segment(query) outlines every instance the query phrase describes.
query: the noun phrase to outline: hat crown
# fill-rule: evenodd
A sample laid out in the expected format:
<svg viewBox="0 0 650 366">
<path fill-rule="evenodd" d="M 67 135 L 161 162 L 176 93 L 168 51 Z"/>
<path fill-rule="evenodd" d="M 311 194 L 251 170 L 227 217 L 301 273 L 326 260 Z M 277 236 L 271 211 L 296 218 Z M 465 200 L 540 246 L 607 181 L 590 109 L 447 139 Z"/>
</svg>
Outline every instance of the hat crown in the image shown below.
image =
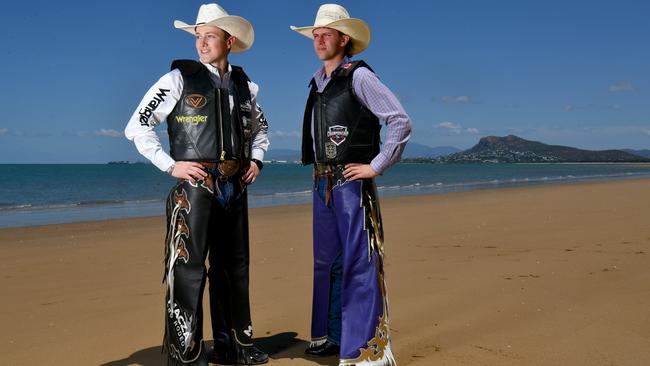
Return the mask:
<svg viewBox="0 0 650 366">
<path fill-rule="evenodd" d="M 196 28 L 201 25 L 207 25 L 214 26 L 221 29 L 231 35 L 235 37 L 236 40 L 232 47 L 231 51 L 236 53 L 248 50 L 252 45 L 254 41 L 254 31 L 252 26 L 249 21 L 240 16 L 233 15 L 229 15 L 222 7 L 215 3 L 210 3 L 201 5 L 198 12 L 196 20 L 196 24 L 188 24 L 179 20 L 174 20 L 174 27 L 185 31 L 194 35 L 196 34 Z"/>
<path fill-rule="evenodd" d="M 350 15 L 345 8 L 337 4 L 324 4 L 319 7 L 314 24 L 314 26 L 323 26 L 331 23 L 338 20 L 345 19 L 349 19 Z"/>
<path fill-rule="evenodd" d="M 197 15 L 196 24 L 208 23 L 212 21 L 230 15 L 222 7 L 214 3 L 209 4 L 205 4 L 201 5 L 199 11 Z"/>
<path fill-rule="evenodd" d="M 370 41 L 371 35 L 370 29 L 366 22 L 360 19 L 355 18 L 351 18 L 348 12 L 344 7 L 337 4 L 324 4 L 319 7 L 317 12 L 315 21 L 313 26 L 304 26 L 302 27 L 290 26 L 291 29 L 309 38 L 314 39 L 314 30 L 318 28 L 330 28 L 338 31 L 348 36 L 352 39 L 352 48 L 350 51 L 351 54 L 358 54 L 368 47 Z"/>
</svg>

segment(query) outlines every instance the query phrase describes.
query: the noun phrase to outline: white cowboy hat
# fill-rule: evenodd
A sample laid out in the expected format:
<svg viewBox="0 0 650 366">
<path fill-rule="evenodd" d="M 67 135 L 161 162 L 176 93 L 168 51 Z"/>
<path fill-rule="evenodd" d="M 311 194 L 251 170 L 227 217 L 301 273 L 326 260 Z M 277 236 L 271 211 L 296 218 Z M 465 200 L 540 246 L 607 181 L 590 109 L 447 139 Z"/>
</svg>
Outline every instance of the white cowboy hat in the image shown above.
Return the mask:
<svg viewBox="0 0 650 366">
<path fill-rule="evenodd" d="M 235 53 L 246 51 L 251 47 L 254 41 L 254 31 L 250 22 L 239 16 L 230 15 L 220 6 L 214 3 L 201 5 L 197 15 L 196 24 L 190 24 L 177 20 L 174 21 L 175 28 L 183 30 L 195 35 L 195 27 L 202 25 L 208 25 L 217 27 L 227 32 L 236 38 L 236 42 L 232 47 L 231 51 Z"/>
<path fill-rule="evenodd" d="M 354 18 L 350 18 L 349 14 L 345 8 L 336 4 L 324 4 L 319 7 L 313 27 L 309 26 L 300 27 L 290 26 L 291 29 L 303 35 L 313 39 L 313 29 L 325 27 L 335 29 L 349 36 L 352 40 L 352 46 L 351 53 L 356 54 L 360 53 L 368 47 L 371 37 L 370 29 L 367 23 L 362 20 Z"/>
</svg>

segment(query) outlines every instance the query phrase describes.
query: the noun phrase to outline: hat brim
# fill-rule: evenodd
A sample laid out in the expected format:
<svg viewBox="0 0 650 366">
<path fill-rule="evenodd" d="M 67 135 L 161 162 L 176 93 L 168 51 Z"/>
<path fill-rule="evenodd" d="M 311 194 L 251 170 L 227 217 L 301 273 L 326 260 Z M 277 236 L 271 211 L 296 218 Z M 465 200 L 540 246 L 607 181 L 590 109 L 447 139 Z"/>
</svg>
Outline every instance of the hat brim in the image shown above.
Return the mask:
<svg viewBox="0 0 650 366">
<path fill-rule="evenodd" d="M 353 43 L 351 51 L 352 54 L 358 54 L 367 48 L 371 39 L 371 34 L 370 29 L 367 23 L 360 19 L 352 18 L 348 18 L 342 19 L 327 24 L 315 26 L 306 26 L 302 27 L 290 26 L 290 29 L 295 31 L 309 38 L 313 39 L 313 30 L 319 28 L 331 28 L 341 32 L 347 35 L 352 39 Z"/>
<path fill-rule="evenodd" d="M 236 38 L 236 42 L 232 47 L 231 52 L 238 53 L 243 52 L 251 48 L 254 41 L 254 30 L 250 22 L 239 16 L 225 16 L 206 23 L 196 24 L 188 24 L 182 21 L 176 20 L 174 22 L 174 27 L 185 31 L 192 34 L 195 34 L 195 28 L 202 25 L 215 26 L 227 32 Z"/>
</svg>

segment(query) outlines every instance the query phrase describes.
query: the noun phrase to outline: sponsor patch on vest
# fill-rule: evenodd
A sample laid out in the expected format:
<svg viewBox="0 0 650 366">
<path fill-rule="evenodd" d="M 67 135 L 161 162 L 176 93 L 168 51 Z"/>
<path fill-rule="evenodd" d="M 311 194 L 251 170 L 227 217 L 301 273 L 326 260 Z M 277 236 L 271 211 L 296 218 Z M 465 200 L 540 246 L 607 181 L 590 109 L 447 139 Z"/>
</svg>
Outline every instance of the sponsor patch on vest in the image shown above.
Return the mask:
<svg viewBox="0 0 650 366">
<path fill-rule="evenodd" d="M 142 126 L 149 126 L 149 119 L 154 111 L 157 109 L 158 105 L 164 101 L 164 98 L 170 90 L 168 89 L 159 88 L 159 90 L 148 104 L 138 112 L 140 116 L 139 121 Z"/>
<path fill-rule="evenodd" d="M 207 100 L 204 95 L 198 94 L 191 94 L 185 97 L 185 103 L 189 106 L 196 109 L 199 109 L 203 107 L 207 104 Z"/>
<path fill-rule="evenodd" d="M 325 145 L 325 152 L 326 156 L 328 159 L 332 159 L 336 158 L 337 152 L 337 145 L 331 142 L 326 142 Z"/>
<path fill-rule="evenodd" d="M 349 134 L 348 129 L 346 126 L 336 125 L 329 127 L 327 133 L 327 137 L 337 146 L 344 142 Z"/>
<path fill-rule="evenodd" d="M 177 123 L 191 123 L 196 125 L 197 124 L 206 122 L 208 117 L 207 115 L 197 115 L 193 116 L 176 116 L 175 118 Z"/>
</svg>

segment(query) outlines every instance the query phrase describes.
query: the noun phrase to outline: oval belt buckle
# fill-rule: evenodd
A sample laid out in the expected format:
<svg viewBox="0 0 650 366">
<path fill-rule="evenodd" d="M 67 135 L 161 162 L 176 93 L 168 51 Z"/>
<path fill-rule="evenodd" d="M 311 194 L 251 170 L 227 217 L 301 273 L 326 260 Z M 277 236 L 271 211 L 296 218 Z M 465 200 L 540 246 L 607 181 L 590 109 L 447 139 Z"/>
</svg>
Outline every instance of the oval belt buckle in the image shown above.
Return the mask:
<svg viewBox="0 0 650 366">
<path fill-rule="evenodd" d="M 229 177 L 235 174 L 239 169 L 239 161 L 235 160 L 225 160 L 219 162 L 217 168 L 220 173 L 224 176 Z"/>
</svg>

